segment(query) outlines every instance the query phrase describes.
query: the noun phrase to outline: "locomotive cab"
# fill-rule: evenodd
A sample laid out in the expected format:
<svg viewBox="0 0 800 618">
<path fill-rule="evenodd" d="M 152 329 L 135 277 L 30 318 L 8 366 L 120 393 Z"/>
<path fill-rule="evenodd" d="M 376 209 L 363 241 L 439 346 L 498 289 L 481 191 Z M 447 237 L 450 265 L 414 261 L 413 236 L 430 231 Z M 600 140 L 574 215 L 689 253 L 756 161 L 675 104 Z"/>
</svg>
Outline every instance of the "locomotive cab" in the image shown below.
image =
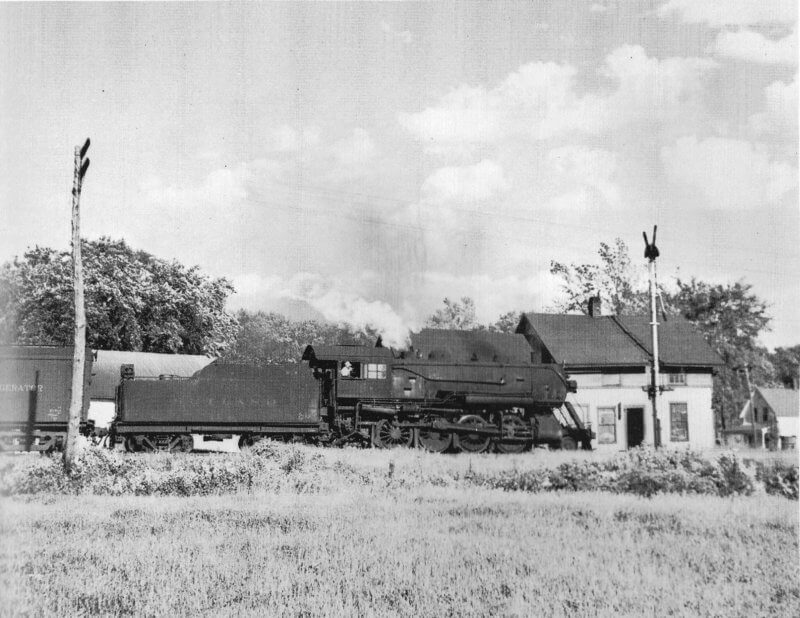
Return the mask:
<svg viewBox="0 0 800 618">
<path fill-rule="evenodd" d="M 374 348 L 357 345 L 314 346 L 308 345 L 302 357 L 318 374 L 323 376 L 321 397 L 324 405 L 330 405 L 334 401 L 347 405 L 353 405 L 358 401 L 380 400 L 389 397 L 391 390 L 391 368 L 394 360 L 391 350 L 384 348 Z"/>
</svg>

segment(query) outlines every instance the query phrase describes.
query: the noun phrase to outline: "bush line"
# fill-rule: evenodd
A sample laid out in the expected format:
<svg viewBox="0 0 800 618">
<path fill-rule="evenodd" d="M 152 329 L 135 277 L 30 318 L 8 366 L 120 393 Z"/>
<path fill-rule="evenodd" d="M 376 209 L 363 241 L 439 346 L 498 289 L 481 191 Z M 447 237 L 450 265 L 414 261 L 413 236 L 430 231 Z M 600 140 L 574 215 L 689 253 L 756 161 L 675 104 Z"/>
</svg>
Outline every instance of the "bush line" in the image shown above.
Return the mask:
<svg viewBox="0 0 800 618">
<path fill-rule="evenodd" d="M 650 449 L 635 449 L 603 461 L 577 460 L 548 468 L 483 472 L 470 469 L 466 473 L 450 470 L 437 471 L 433 465 L 426 471 L 397 468 L 391 461 L 388 475 L 383 469 L 362 470 L 342 460 L 331 461 L 312 448 L 282 445 L 266 441 L 257 445 L 251 452 L 238 455 L 216 455 L 194 456 L 161 454 L 134 456 L 98 449 L 87 449 L 79 455 L 72 473 L 67 476 L 58 457 L 21 458 L 12 456 L 0 458 L 0 495 L 72 494 L 119 495 L 169 495 L 186 496 L 220 494 L 254 490 L 311 493 L 328 491 L 337 485 L 373 485 L 378 487 L 457 486 L 531 492 L 560 491 L 599 491 L 650 497 L 659 494 L 688 494 L 726 496 L 745 496 L 764 493 L 798 500 L 798 467 L 796 463 L 752 460 L 730 453 L 713 457 L 692 451 L 654 451 Z"/>
</svg>

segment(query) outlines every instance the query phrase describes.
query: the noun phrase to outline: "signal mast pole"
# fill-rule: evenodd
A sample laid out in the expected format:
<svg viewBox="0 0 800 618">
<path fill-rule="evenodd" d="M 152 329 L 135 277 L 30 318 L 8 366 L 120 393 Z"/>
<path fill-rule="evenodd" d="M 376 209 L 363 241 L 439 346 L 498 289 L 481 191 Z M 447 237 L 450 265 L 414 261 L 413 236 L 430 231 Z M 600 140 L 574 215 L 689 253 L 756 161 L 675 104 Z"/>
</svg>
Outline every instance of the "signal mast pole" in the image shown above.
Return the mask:
<svg viewBox="0 0 800 618">
<path fill-rule="evenodd" d="M 651 378 L 648 392 L 652 405 L 654 448 L 658 449 L 661 444 L 660 425 L 657 408 L 657 399 L 660 392 L 658 381 L 660 370 L 659 363 L 658 330 L 656 298 L 657 293 L 656 272 L 656 258 L 660 255 L 656 245 L 656 236 L 657 226 L 653 227 L 652 244 L 648 242 L 647 234 L 643 232 L 645 247 L 644 257 L 648 260 L 649 288 L 650 297 L 651 327 L 653 357 L 651 365 Z"/>
<path fill-rule="evenodd" d="M 83 391 L 84 379 L 86 324 L 83 283 L 80 229 L 80 214 L 79 210 L 82 182 L 91 161 L 85 157 L 91 141 L 87 138 L 82 148 L 76 146 L 74 152 L 74 171 L 72 195 L 71 243 L 72 253 L 74 301 L 74 344 L 71 397 L 66 443 L 64 447 L 64 467 L 69 472 L 75 459 L 77 444 L 77 439 L 83 407 L 84 395 Z"/>
</svg>

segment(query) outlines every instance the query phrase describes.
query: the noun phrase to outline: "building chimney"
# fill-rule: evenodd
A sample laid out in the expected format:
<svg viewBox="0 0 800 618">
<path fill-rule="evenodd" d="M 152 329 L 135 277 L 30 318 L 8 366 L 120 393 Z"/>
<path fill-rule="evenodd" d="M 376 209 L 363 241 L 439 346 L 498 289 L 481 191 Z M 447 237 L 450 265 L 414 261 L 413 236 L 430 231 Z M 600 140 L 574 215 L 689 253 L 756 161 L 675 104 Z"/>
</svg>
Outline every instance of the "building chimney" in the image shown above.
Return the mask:
<svg viewBox="0 0 800 618">
<path fill-rule="evenodd" d="M 597 296 L 590 297 L 588 305 L 588 312 L 590 317 L 600 317 L 602 313 L 602 303 L 601 298 L 598 294 Z"/>
</svg>

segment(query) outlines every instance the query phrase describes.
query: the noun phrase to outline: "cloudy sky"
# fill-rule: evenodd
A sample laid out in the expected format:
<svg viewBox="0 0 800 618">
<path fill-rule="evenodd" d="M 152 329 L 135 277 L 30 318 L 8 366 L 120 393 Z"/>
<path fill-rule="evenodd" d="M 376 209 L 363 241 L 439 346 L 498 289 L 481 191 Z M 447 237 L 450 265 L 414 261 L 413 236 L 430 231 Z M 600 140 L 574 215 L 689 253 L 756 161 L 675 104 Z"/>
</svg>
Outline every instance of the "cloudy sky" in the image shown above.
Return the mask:
<svg viewBox="0 0 800 618">
<path fill-rule="evenodd" d="M 421 320 L 449 297 L 473 296 L 481 319 L 489 322 L 508 310 L 548 308 L 559 292 L 548 272 L 549 261 L 595 261 L 599 242 L 622 238 L 643 268 L 641 233 L 658 223 L 661 278 L 696 276 L 714 282 L 748 281 L 771 306 L 774 330 L 763 339 L 770 346 L 800 344 L 800 216 L 798 208 L 797 6 L 792 0 L 597 2 L 446 4 L 0 4 L 0 176 L 0 260 L 8 260 L 33 245 L 68 246 L 72 149 L 90 135 L 92 165 L 85 182 L 82 206 L 84 236 L 125 238 L 132 246 L 231 278 L 238 290 L 230 305 L 380 325 L 390 331 Z"/>
</svg>

